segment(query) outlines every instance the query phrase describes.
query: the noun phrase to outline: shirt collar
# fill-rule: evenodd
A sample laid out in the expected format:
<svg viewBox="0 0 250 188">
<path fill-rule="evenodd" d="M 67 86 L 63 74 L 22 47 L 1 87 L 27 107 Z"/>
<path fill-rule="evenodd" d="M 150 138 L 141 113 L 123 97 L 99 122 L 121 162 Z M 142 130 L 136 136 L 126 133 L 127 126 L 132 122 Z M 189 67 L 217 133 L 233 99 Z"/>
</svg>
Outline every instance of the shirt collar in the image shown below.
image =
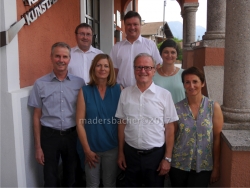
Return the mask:
<svg viewBox="0 0 250 188">
<path fill-rule="evenodd" d="M 79 50 L 80 51 L 84 53 L 93 52 L 95 52 L 95 48 L 91 45 L 88 51 L 84 52 L 77 46 L 73 49 L 72 49 L 74 52 Z"/>
<path fill-rule="evenodd" d="M 51 82 L 53 79 L 57 79 L 58 80 L 53 70 L 50 74 L 50 78 Z M 73 75 L 69 74 L 69 72 L 67 72 L 67 75 L 65 79 L 70 80 L 72 80 L 72 76 Z"/>
<path fill-rule="evenodd" d="M 148 89 L 146 90 L 149 90 L 154 93 L 156 93 L 156 86 L 152 80 L 152 83 Z"/>
<path fill-rule="evenodd" d="M 140 34 L 139 36 L 134 42 L 134 43 L 138 41 L 138 42 L 142 43 L 142 38 Z M 128 38 L 124 39 L 127 40 L 125 41 L 131 43 L 126 39 Z"/>
<path fill-rule="evenodd" d="M 147 88 L 144 92 L 148 91 L 148 90 L 152 92 L 152 93 L 156 93 L 156 87 L 153 81 L 152 84 L 148 87 L 150 88 Z M 140 90 L 137 85 L 138 84 L 134 85 L 134 89 L 136 89 L 140 91 Z"/>
</svg>

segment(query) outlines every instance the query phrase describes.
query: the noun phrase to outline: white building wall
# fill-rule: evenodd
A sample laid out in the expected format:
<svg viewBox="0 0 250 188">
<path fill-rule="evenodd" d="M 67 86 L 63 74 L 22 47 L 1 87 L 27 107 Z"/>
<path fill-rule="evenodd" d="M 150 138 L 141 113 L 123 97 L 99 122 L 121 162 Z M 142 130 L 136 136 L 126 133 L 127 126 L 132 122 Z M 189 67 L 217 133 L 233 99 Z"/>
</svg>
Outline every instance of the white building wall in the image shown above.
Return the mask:
<svg viewBox="0 0 250 188">
<path fill-rule="evenodd" d="M 19 77 L 19 68 L 18 45 L 17 35 L 8 45 L 0 48 L 1 60 L 1 104 L 1 151 L 1 187 L 11 187 L 24 186 L 26 185 L 26 181 L 24 165 L 23 145 L 22 134 L 22 122 L 20 122 L 20 116 L 21 112 L 19 96 L 17 96 L 14 92 L 20 90 Z M 11 25 L 17 21 L 16 6 L 16 0 L 0 0 L 1 14 L 1 31 L 5 31 L 9 29 Z"/>
</svg>

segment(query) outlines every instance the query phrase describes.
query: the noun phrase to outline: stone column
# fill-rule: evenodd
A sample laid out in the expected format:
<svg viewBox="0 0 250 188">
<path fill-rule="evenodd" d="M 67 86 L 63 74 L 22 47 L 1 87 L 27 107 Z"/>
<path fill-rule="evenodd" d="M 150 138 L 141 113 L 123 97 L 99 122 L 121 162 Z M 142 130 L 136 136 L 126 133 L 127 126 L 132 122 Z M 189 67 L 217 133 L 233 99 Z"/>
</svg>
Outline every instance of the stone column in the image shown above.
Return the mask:
<svg viewBox="0 0 250 188">
<path fill-rule="evenodd" d="M 207 30 L 203 36 L 203 45 L 205 45 L 208 47 L 220 47 L 224 48 L 225 44 L 225 33 L 226 13 L 226 0 L 207 0 Z"/>
<path fill-rule="evenodd" d="M 196 41 L 195 37 L 196 31 L 196 12 L 198 9 L 199 3 L 184 3 L 184 10 L 182 15 L 183 19 L 183 38 L 184 48 L 189 48 L 191 43 Z"/>
<path fill-rule="evenodd" d="M 225 123 L 235 128 L 240 128 L 234 125 L 245 125 L 239 127 L 243 128 L 245 126 L 250 127 L 250 51 L 249 53 L 250 47 L 250 13 L 249 9 L 250 5 L 250 1 L 242 0 L 227 0 L 226 17 L 226 27 L 225 50 L 224 75 L 224 82 L 223 103 L 222 107 L 224 118 Z"/>
</svg>

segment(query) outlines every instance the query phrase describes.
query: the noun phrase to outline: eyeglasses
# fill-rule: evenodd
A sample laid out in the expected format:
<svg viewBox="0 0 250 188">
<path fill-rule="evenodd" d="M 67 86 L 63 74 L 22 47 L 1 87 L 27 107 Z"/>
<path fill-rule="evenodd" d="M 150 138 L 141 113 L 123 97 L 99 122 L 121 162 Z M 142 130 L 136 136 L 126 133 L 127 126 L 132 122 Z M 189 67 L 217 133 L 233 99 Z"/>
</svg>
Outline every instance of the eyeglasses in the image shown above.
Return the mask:
<svg viewBox="0 0 250 188">
<path fill-rule="evenodd" d="M 91 37 L 93 35 L 89 33 L 76 33 L 82 37 L 84 36 L 89 37 Z"/>
<path fill-rule="evenodd" d="M 142 71 L 143 68 L 145 71 L 150 71 L 154 68 L 156 67 L 146 66 L 134 66 L 134 69 L 137 71 Z"/>
</svg>

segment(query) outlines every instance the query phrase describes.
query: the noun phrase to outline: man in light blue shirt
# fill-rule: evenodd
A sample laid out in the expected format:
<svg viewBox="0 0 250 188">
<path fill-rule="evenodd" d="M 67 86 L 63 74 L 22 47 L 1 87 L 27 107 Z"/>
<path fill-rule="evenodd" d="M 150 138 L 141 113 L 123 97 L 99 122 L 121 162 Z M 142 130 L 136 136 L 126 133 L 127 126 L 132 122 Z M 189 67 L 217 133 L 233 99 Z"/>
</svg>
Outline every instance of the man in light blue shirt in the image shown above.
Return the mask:
<svg viewBox="0 0 250 188">
<path fill-rule="evenodd" d="M 63 186 L 70 187 L 74 186 L 75 182 L 76 169 L 77 165 L 76 140 L 77 138 L 75 117 L 77 96 L 80 88 L 85 84 L 83 79 L 70 74 L 69 75 L 67 67 L 70 61 L 70 47 L 67 43 L 59 42 L 53 45 L 51 49 L 51 60 L 53 67 L 53 71 L 50 73 L 36 80 L 28 100 L 28 105 L 34 108 L 33 122 L 34 126 L 35 154 L 37 162 L 44 166 L 44 187 L 57 187 L 57 176 L 59 159 L 61 157 L 63 164 Z"/>
</svg>

